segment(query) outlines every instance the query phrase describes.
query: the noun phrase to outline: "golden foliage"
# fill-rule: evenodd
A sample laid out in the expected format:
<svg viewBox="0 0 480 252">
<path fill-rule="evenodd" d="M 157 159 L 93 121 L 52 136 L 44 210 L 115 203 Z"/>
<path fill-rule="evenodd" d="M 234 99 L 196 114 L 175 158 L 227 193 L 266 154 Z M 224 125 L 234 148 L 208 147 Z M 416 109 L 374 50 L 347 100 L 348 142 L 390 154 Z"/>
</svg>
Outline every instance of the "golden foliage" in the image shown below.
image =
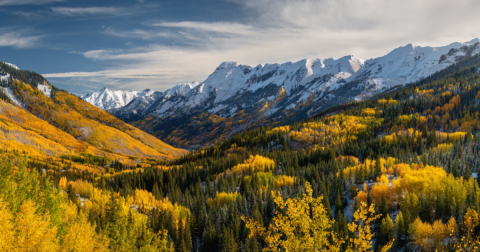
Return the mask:
<svg viewBox="0 0 480 252">
<path fill-rule="evenodd" d="M 372 246 L 372 239 L 374 235 L 371 229 L 373 222 L 381 216 L 379 215 L 375 215 L 375 209 L 373 203 L 367 209 L 367 204 L 364 202 L 362 202 L 358 210 L 354 214 L 354 219 L 356 220 L 348 224 L 348 229 L 351 233 L 355 234 L 355 238 L 350 238 L 350 245 L 346 251 L 348 252 L 369 251 Z M 390 249 L 393 244 L 394 240 L 387 243 L 381 250 L 382 252 Z"/>
<path fill-rule="evenodd" d="M 81 180 L 82 179 L 79 179 L 74 182 L 75 181 L 70 181 L 68 182 L 66 187 L 67 187 L 71 185 L 73 189 L 75 195 L 77 195 L 77 194 L 83 197 L 90 198 L 92 198 L 94 196 L 94 192 L 95 188 L 94 187 L 90 182 Z M 64 183 L 66 180 L 66 178 L 63 182 L 61 179 L 60 183 Z M 95 189 L 98 190 L 100 189 Z"/>
<path fill-rule="evenodd" d="M 395 132 L 389 135 L 386 135 L 381 138 L 388 144 L 394 144 L 398 142 L 398 137 L 401 136 L 409 136 L 415 138 L 414 141 L 417 141 L 416 138 L 421 137 L 422 133 L 421 131 L 411 128 L 406 129 L 408 130 L 401 130 L 395 133 Z M 460 132 L 462 131 L 452 133 L 436 131 L 436 136 L 439 141 L 444 142 L 448 140 L 451 141 L 455 141 L 460 139 L 464 139 L 466 132 Z"/>
<path fill-rule="evenodd" d="M 317 121 L 304 123 L 298 131 L 290 131 L 290 140 L 307 143 L 314 143 L 317 141 L 321 141 L 326 145 L 336 146 L 343 144 L 348 141 L 355 140 L 360 132 L 367 130 L 368 125 L 372 124 L 375 125 L 379 125 L 383 119 L 381 119 L 369 116 L 362 117 L 352 116 L 348 116 L 342 114 L 338 115 L 334 115 L 327 118 L 327 122 Z"/>
<path fill-rule="evenodd" d="M 387 197 L 388 200 L 390 197 L 390 189 L 388 177 L 385 175 L 380 176 L 382 177 L 377 178 L 377 183 L 373 185 L 371 191 L 370 191 L 372 196 L 374 200 L 374 202 L 378 203 L 381 199 L 383 197 Z"/>
<path fill-rule="evenodd" d="M 168 212 L 176 222 L 178 226 L 179 221 L 188 218 L 191 214 L 189 209 L 180 205 L 176 204 L 172 204 L 167 198 L 160 200 L 156 199 L 151 193 L 145 190 L 135 189 L 135 194 L 127 198 L 126 202 L 128 206 L 139 207 L 145 212 L 150 213 L 152 209 L 156 209 Z"/>
<path fill-rule="evenodd" d="M 454 239 L 455 243 L 455 247 L 456 251 L 477 251 L 480 247 L 480 242 L 479 238 L 474 236 L 474 230 L 479 224 L 479 219 L 478 215 L 476 211 L 471 209 L 472 208 L 467 208 L 467 211 L 463 219 L 463 235 L 460 240 Z M 456 233 L 452 233 L 452 237 Z"/>
<path fill-rule="evenodd" d="M 438 144 L 438 146 L 433 148 L 432 151 L 435 152 L 440 152 L 438 151 L 444 152 L 451 151 L 453 147 L 453 144 L 451 143 L 441 143 L 443 144 Z"/>
<path fill-rule="evenodd" d="M 377 102 L 378 104 L 382 106 L 389 105 L 393 104 L 398 105 L 398 101 L 391 98 L 387 99 L 389 100 L 383 99 L 379 99 Z"/>
<path fill-rule="evenodd" d="M 329 218 L 327 212 L 322 203 L 323 197 L 312 198 L 312 190 L 309 184 L 306 182 L 306 193 L 304 193 L 302 198 L 289 198 L 284 202 L 279 192 L 272 192 L 276 204 L 281 211 L 277 211 L 268 230 L 267 230 L 258 223 L 253 220 L 246 217 L 241 217 L 246 223 L 247 229 L 250 229 L 249 238 L 259 237 L 263 238 L 267 246 L 263 251 L 273 251 L 277 252 L 285 250 L 288 251 L 339 251 L 341 242 L 337 240 L 335 234 L 330 231 L 334 221 Z"/>
<path fill-rule="evenodd" d="M 0 224 L 1 222 L 0 229 L 0 251 L 14 251 L 14 241 L 15 237 L 14 236 L 15 234 L 13 229 L 14 227 L 12 214 L 8 211 L 6 203 L 0 198 Z"/>
<path fill-rule="evenodd" d="M 437 138 L 441 141 L 445 141 L 448 139 L 452 141 L 455 141 L 460 139 L 464 139 L 466 132 L 456 132 L 452 133 L 438 132 L 437 130 L 436 134 Z"/>
<path fill-rule="evenodd" d="M 14 246 L 18 251 L 58 251 L 57 238 L 56 239 L 57 232 L 56 227 L 51 225 L 48 215 L 42 216 L 35 215 L 36 208 L 34 204 L 30 199 L 20 206 L 20 210 L 16 217 L 14 228 L 15 235 Z"/>
<path fill-rule="evenodd" d="M 293 186 L 295 182 L 295 178 L 290 176 L 284 175 L 280 175 L 279 178 L 278 176 L 274 182 L 274 186 L 277 187 L 291 187 Z"/>
<path fill-rule="evenodd" d="M 422 222 L 418 216 L 412 225 L 413 231 L 413 236 L 415 240 L 415 244 L 424 250 L 429 252 L 432 247 L 438 247 L 442 241 L 446 238 L 456 234 L 457 230 L 457 226 L 454 218 L 452 216 L 447 224 L 443 224 L 441 220 L 437 220 L 432 224 Z"/>
<path fill-rule="evenodd" d="M 376 110 L 373 108 L 366 108 L 362 110 L 362 116 L 373 117 L 376 115 Z"/>
<path fill-rule="evenodd" d="M 224 172 L 217 175 L 217 179 L 221 177 L 222 176 L 228 176 L 234 174 L 238 175 L 242 175 L 243 171 L 247 169 L 251 171 L 255 170 L 260 171 L 264 171 L 266 167 L 267 168 L 275 166 L 275 162 L 269 158 L 258 155 L 253 156 L 251 155 L 250 157 L 241 164 L 239 164 Z"/>
<path fill-rule="evenodd" d="M 357 158 L 353 156 L 347 156 L 339 155 L 335 160 L 335 161 L 339 161 L 343 163 L 345 163 L 349 162 L 354 164 L 357 165 L 359 164 L 358 158 Z"/>
<path fill-rule="evenodd" d="M 365 161 L 363 164 L 359 164 L 355 166 L 351 166 L 344 169 L 343 171 L 346 179 L 351 178 L 351 176 L 353 176 L 362 169 L 364 169 L 366 174 L 370 174 L 373 167 L 374 169 L 376 160 L 365 159 Z M 389 168 L 393 167 L 395 163 L 395 158 L 391 157 L 386 157 L 388 158 L 380 158 L 380 165 L 382 173 L 382 174 L 386 174 L 388 172 Z"/>
<path fill-rule="evenodd" d="M 250 231 L 249 238 L 259 237 L 263 239 L 267 246 L 263 251 L 340 251 L 341 246 L 345 241 L 337 239 L 335 232 L 330 231 L 335 221 L 330 219 L 329 215 L 322 202 L 324 197 L 313 198 L 310 184 L 306 182 L 306 193 L 304 193 L 302 198 L 288 198 L 285 202 L 282 198 L 279 192 L 272 192 L 274 200 L 280 211 L 277 211 L 268 229 L 266 229 L 257 222 L 244 216 L 241 218 L 246 222 L 246 226 Z M 348 225 L 348 230 L 354 238 L 350 238 L 346 251 L 370 251 L 372 244 L 372 239 L 374 235 L 371 229 L 371 225 L 380 216 L 375 214 L 373 203 L 367 210 L 366 204 L 362 203 L 360 207 L 354 214 L 355 221 Z M 380 251 L 386 251 L 392 246 L 393 240 L 387 243 Z"/>
<path fill-rule="evenodd" d="M 62 190 L 66 191 L 67 189 L 67 181 L 66 177 L 61 177 L 59 181 L 59 185 Z"/>
<path fill-rule="evenodd" d="M 218 192 L 213 200 L 212 198 L 207 199 L 207 203 L 208 203 L 210 207 L 221 206 L 234 203 L 237 199 L 238 198 L 242 196 L 236 192 L 232 193 L 222 192 Z"/>
<path fill-rule="evenodd" d="M 97 251 L 99 252 L 108 251 L 108 242 L 105 237 L 96 233 L 94 227 L 90 225 L 86 217 L 82 214 L 80 214 L 78 220 L 69 222 L 69 225 L 66 229 L 66 233 L 64 239 L 63 237 L 62 251 L 73 251 L 92 252 Z"/>
<path fill-rule="evenodd" d="M 187 152 L 179 150 L 165 144 L 156 138 L 145 133 L 123 122 L 104 111 L 103 111 L 84 101 L 79 98 L 62 91 L 57 91 L 52 99 L 48 98 L 39 91 L 19 81 L 15 80 L 11 85 L 13 92 L 22 100 L 29 112 L 53 125 L 64 132 L 61 137 L 57 137 L 53 134 L 47 133 L 50 137 L 47 139 L 56 139 L 60 138 L 73 139 L 75 144 L 79 140 L 83 140 L 92 145 L 106 152 L 143 157 L 168 157 L 179 156 Z M 17 115 L 12 116 L 18 121 L 24 121 Z M 17 110 L 21 110 L 17 106 Z M 71 137 L 67 137 L 68 133 Z"/>
</svg>

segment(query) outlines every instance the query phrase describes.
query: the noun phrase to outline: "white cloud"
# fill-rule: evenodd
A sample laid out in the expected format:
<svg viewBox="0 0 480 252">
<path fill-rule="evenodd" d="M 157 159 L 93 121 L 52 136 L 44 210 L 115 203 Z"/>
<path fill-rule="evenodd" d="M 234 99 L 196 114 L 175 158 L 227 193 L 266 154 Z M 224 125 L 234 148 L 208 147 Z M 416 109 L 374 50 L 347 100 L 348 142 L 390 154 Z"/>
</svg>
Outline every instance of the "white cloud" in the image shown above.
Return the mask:
<svg viewBox="0 0 480 252">
<path fill-rule="evenodd" d="M 36 44 L 41 37 L 42 36 L 38 36 L 26 35 L 26 32 L 22 31 L 8 31 L 4 29 L 0 29 L 0 45 L 1 47 L 10 46 L 17 48 L 28 48 L 36 46 Z"/>
<path fill-rule="evenodd" d="M 18 12 L 13 12 L 11 13 L 22 17 L 29 20 L 41 19 L 44 18 L 44 15 L 38 12 L 30 12 L 16 11 Z"/>
<path fill-rule="evenodd" d="M 129 49 L 106 49 L 83 52 L 84 56 L 91 59 L 111 61 L 117 66 L 105 71 L 87 73 L 67 73 L 46 75 L 51 77 L 100 78 L 105 81 L 119 85 L 119 88 L 129 88 L 142 89 L 148 87 L 156 89 L 163 89 L 176 83 L 190 82 L 194 80 L 201 81 L 212 72 L 219 63 L 226 60 L 235 60 L 242 64 L 255 65 L 262 63 L 293 61 L 308 57 L 337 58 L 347 55 L 353 55 L 366 59 L 383 55 L 395 48 L 407 44 L 438 46 L 448 44 L 456 41 L 463 42 L 480 36 L 476 24 L 480 23 L 480 15 L 476 14 L 480 6 L 480 1 L 474 0 L 453 1 L 449 0 L 394 0 L 390 1 L 376 0 L 234 0 L 255 14 L 245 22 L 156 22 L 144 23 L 150 30 L 117 31 L 109 28 L 104 33 L 115 37 L 153 39 L 173 36 L 179 42 L 174 45 L 167 45 L 159 43 L 144 47 Z"/>
<path fill-rule="evenodd" d="M 154 23 L 150 24 L 151 26 L 168 27 L 179 28 L 192 29 L 198 31 L 212 32 L 223 33 L 241 34 L 246 35 L 254 33 L 254 28 L 250 25 L 246 25 L 237 23 L 225 22 L 214 22 L 210 23 L 204 22 L 193 22 L 185 21 L 183 22 L 166 22 Z"/>
<path fill-rule="evenodd" d="M 106 15 L 123 15 L 128 13 L 129 12 L 125 9 L 116 7 L 52 7 L 51 10 L 56 13 L 63 15 L 70 16 L 76 16 L 95 15 L 99 14 Z"/>
<path fill-rule="evenodd" d="M 37 5 L 50 3 L 55 2 L 61 2 L 65 0 L 0 0 L 0 6 L 15 5 Z"/>
<path fill-rule="evenodd" d="M 141 29 L 135 29 L 131 31 L 118 31 L 110 27 L 107 27 L 101 32 L 107 35 L 118 37 L 129 38 L 138 38 L 147 39 L 162 38 L 175 37 L 175 34 L 168 32 L 149 31 Z"/>
</svg>

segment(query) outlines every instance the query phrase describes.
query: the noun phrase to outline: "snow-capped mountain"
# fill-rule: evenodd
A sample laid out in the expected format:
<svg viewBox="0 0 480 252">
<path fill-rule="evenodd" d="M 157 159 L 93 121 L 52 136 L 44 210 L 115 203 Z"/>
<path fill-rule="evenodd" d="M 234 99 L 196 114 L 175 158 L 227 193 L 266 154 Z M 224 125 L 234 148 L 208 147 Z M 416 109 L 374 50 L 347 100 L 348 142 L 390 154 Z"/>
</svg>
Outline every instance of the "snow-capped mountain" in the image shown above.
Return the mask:
<svg viewBox="0 0 480 252">
<path fill-rule="evenodd" d="M 463 58 L 480 52 L 479 39 L 475 39 L 465 43 L 455 43 L 442 47 L 415 47 L 411 44 L 396 49 L 384 56 L 366 61 L 364 67 L 351 79 L 362 79 L 369 78 L 371 83 L 374 83 L 381 87 L 415 82 L 421 78 L 426 77 L 451 65 Z"/>
<path fill-rule="evenodd" d="M 182 84 L 163 92 L 155 92 L 148 96 L 136 97 L 129 105 L 109 111 L 114 115 L 164 139 L 178 145 L 176 138 L 187 138 L 180 134 L 173 139 L 173 133 L 180 131 L 179 126 L 202 124 L 199 115 L 214 114 L 235 125 L 234 129 L 229 129 L 227 135 L 251 125 L 261 120 L 280 121 L 287 117 L 303 118 L 336 105 L 367 98 L 374 94 L 398 85 L 402 85 L 419 80 L 447 67 L 464 58 L 480 52 L 480 44 L 478 38 L 466 43 L 455 43 L 442 47 L 415 47 L 410 44 L 396 49 L 382 57 L 366 60 L 348 56 L 338 59 L 306 59 L 293 63 L 259 65 L 254 68 L 231 61 L 221 63 L 207 79 L 200 83 Z M 210 140 L 203 136 L 197 142 L 191 141 L 187 144 L 204 144 Z M 97 105 L 101 108 L 109 108 L 104 104 Z"/>
<path fill-rule="evenodd" d="M 178 85 L 172 88 L 162 92 L 149 92 L 144 95 L 136 97 L 133 101 L 122 107 L 109 110 L 112 114 L 116 114 L 126 121 L 130 121 L 130 119 L 135 118 L 139 115 L 143 114 L 147 110 L 154 104 L 159 103 L 166 101 L 171 98 L 181 96 L 195 87 L 200 83 L 197 82 L 190 83 L 186 83 Z"/>
<path fill-rule="evenodd" d="M 138 97 L 149 96 L 153 94 L 154 92 L 148 89 L 141 91 L 110 90 L 106 88 L 101 89 L 101 90 L 94 93 L 85 95 L 82 99 L 99 108 L 105 110 L 113 109 L 122 107 L 128 104 L 134 99 Z"/>
</svg>

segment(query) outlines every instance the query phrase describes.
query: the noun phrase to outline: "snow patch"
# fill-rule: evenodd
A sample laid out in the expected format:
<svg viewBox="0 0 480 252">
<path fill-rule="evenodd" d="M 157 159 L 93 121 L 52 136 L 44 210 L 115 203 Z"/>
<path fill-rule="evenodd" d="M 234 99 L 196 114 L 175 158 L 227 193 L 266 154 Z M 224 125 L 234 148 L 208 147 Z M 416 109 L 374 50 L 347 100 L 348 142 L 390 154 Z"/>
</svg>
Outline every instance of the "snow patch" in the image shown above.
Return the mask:
<svg viewBox="0 0 480 252">
<path fill-rule="evenodd" d="M 16 70 L 20 70 L 19 67 L 14 64 L 6 62 L 3 62 L 6 64 L 10 66 L 11 67 L 15 68 Z"/>
<path fill-rule="evenodd" d="M 222 104 L 220 105 L 219 105 L 207 111 L 210 113 L 217 113 L 226 108 L 226 106 Z"/>
<path fill-rule="evenodd" d="M 18 106 L 23 108 L 24 107 L 22 102 L 17 98 L 13 92 L 10 87 L 0 87 L 9 98 L 12 102 Z"/>
<path fill-rule="evenodd" d="M 46 83 L 42 84 L 38 84 L 38 90 L 40 91 L 46 96 L 50 98 L 51 98 L 51 86 Z"/>
<path fill-rule="evenodd" d="M 1 81 L 4 82 L 2 81 L 8 82 L 10 78 L 10 74 L 7 73 L 6 75 L 0 75 L 0 81 Z"/>
</svg>

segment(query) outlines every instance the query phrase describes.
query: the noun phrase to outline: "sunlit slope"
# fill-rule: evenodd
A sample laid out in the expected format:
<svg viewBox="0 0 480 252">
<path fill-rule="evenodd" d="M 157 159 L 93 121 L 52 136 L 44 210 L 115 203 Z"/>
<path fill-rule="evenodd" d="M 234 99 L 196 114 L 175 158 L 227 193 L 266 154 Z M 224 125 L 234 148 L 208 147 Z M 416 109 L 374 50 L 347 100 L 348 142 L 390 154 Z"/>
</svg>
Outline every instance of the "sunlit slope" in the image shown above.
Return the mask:
<svg viewBox="0 0 480 252">
<path fill-rule="evenodd" d="M 49 155 L 54 156 L 70 154 L 70 150 L 76 149 L 81 147 L 82 144 L 69 135 L 38 119 L 24 110 L 6 102 L 0 100 L 0 147 L 5 151 L 17 151 L 26 152 L 30 155 Z"/>
<path fill-rule="evenodd" d="M 83 141 L 101 150 L 106 152 L 139 157 L 166 158 L 174 158 L 186 153 L 182 150 L 176 149 L 164 143 L 156 138 L 141 131 L 121 121 L 101 110 L 64 91 L 58 91 L 52 94 L 52 100 L 46 96 L 41 92 L 31 86 L 20 81 L 14 80 L 10 86 L 15 95 L 19 98 L 26 109 L 39 118 L 44 120 L 62 131 L 68 133 L 72 139 Z M 17 115 L 13 115 L 14 120 Z"/>
<path fill-rule="evenodd" d="M 121 159 L 126 157 L 109 153 L 102 151 L 91 145 L 83 141 L 81 141 L 51 125 L 47 122 L 36 117 L 27 111 L 10 103 L 0 100 L 0 148 L 5 151 L 9 152 L 16 151 L 32 156 L 55 156 L 68 155 L 82 153 L 86 153 L 101 156 L 107 156 L 114 159 Z"/>
<path fill-rule="evenodd" d="M 129 136 L 149 147 L 154 149 L 163 154 L 176 157 L 186 153 L 184 150 L 174 148 L 155 137 L 140 130 L 120 120 L 109 113 L 98 108 L 84 101 L 80 98 L 72 95 L 66 92 L 57 92 L 54 99 L 58 103 L 67 105 L 83 116 L 107 126 L 111 127 L 123 132 Z"/>
</svg>

